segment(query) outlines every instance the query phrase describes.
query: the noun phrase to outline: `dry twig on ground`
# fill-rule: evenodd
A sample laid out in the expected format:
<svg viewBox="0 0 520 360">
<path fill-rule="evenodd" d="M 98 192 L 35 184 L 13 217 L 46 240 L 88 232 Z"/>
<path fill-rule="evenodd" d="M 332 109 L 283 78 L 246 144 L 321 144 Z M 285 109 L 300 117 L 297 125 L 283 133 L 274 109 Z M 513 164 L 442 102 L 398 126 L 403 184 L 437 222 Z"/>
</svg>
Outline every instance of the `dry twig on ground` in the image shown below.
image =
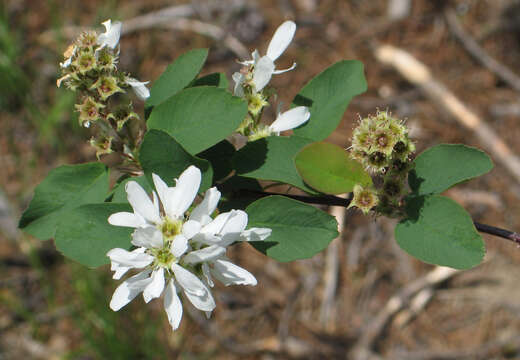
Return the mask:
<svg viewBox="0 0 520 360">
<path fill-rule="evenodd" d="M 475 133 L 485 149 L 513 175 L 516 181 L 520 183 L 520 159 L 515 155 L 504 141 L 497 135 L 495 131 L 473 112 L 460 101 L 452 92 L 434 78 L 428 68 L 407 52 L 403 50 L 390 45 L 376 46 L 374 53 L 376 58 L 382 63 L 393 67 L 405 78 L 410 82 L 420 87 L 429 98 L 435 102 L 457 120 L 461 124 Z"/>
<path fill-rule="evenodd" d="M 445 11 L 446 22 L 450 31 L 468 52 L 471 56 L 496 75 L 515 90 L 520 91 L 520 77 L 508 68 L 489 55 L 477 42 L 470 34 L 465 31 L 458 21 L 456 13 L 452 10 Z"/>
<path fill-rule="evenodd" d="M 432 271 L 420 278 L 412 282 L 401 289 L 387 301 L 386 305 L 379 312 L 372 321 L 367 324 L 362 331 L 361 336 L 353 348 L 351 355 L 353 359 L 360 360 L 364 360 L 373 358 L 372 348 L 390 320 L 397 312 L 410 302 L 410 298 L 425 288 L 430 288 L 445 281 L 457 273 L 457 270 L 445 267 L 435 267 Z"/>
</svg>

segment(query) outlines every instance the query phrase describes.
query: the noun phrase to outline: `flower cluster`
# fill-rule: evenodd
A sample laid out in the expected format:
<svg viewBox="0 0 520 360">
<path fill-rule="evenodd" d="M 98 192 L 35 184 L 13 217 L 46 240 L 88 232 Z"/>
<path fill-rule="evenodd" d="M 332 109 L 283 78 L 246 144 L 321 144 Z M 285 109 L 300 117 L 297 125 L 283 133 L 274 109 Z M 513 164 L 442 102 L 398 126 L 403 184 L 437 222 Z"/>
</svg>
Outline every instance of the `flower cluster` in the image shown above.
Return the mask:
<svg viewBox="0 0 520 360">
<path fill-rule="evenodd" d="M 56 81 L 59 88 L 63 83 L 67 88 L 80 93 L 80 102 L 74 106 L 79 114 L 80 125 L 87 127 L 95 126 L 96 137 L 91 140 L 91 144 L 96 148 L 98 156 L 116 151 L 127 154 L 131 153 L 130 149 L 134 147 L 134 141 L 130 137 L 129 130 L 123 131 L 124 125 L 131 119 L 140 119 L 134 111 L 132 104 L 129 100 L 116 107 L 108 100 L 118 93 L 124 94 L 128 88 L 132 88 L 140 99 L 145 100 L 149 95 L 149 91 L 146 87 L 147 82 L 140 82 L 117 69 L 119 51 L 118 46 L 122 24 L 108 20 L 103 23 L 106 32 L 99 34 L 93 31 L 83 32 L 64 54 L 65 59 L 60 65 L 62 76 Z"/>
<path fill-rule="evenodd" d="M 213 277 L 226 285 L 256 285 L 257 281 L 251 273 L 229 261 L 225 256 L 227 247 L 238 241 L 263 241 L 272 233 L 270 228 L 253 228 L 246 230 L 248 216 L 244 211 L 236 210 L 220 214 L 213 218 L 221 194 L 215 187 L 207 190 L 202 201 L 186 215 L 197 195 L 201 180 L 201 172 L 197 167 L 189 166 L 176 181 L 176 186 L 170 187 L 157 175 L 153 174 L 153 181 L 156 189 L 151 200 L 141 186 L 132 180 L 126 184 L 127 199 L 135 212 L 120 212 L 111 215 L 108 220 L 109 224 L 135 228 L 131 242 L 136 248 L 131 251 L 119 248 L 112 249 L 107 254 L 111 261 L 111 268 L 114 272 L 113 279 L 120 279 L 129 269 L 141 269 L 138 273 L 125 280 L 114 292 L 110 306 L 116 312 L 142 292 L 145 303 L 164 294 L 164 307 L 173 330 L 178 329 L 182 316 L 182 304 L 177 292 L 181 292 L 198 309 L 205 312 L 209 316 L 215 307 L 215 302 L 209 289 L 214 286 Z"/>
<path fill-rule="evenodd" d="M 363 118 L 353 132 L 352 145 L 350 149 L 351 156 L 372 172 L 375 177 L 381 177 L 380 181 L 375 182 L 381 184 L 377 190 L 373 188 L 364 188 L 358 185 L 354 189 L 354 197 L 350 205 L 360 208 L 365 214 L 374 209 L 379 213 L 389 216 L 398 216 L 402 209 L 406 178 L 411 166 L 411 157 L 415 149 L 414 143 L 409 139 L 408 130 L 402 120 L 392 117 L 388 111 L 378 111 L 376 115 Z"/>
<path fill-rule="evenodd" d="M 310 119 L 310 113 L 307 107 L 301 106 L 292 109 L 282 113 L 279 109 L 277 118 L 271 125 L 267 126 L 260 123 L 262 113 L 264 108 L 269 105 L 268 99 L 274 94 L 273 89 L 266 87 L 272 76 L 292 70 L 296 67 L 296 62 L 288 69 L 276 70 L 275 61 L 282 55 L 293 39 L 296 29 L 296 24 L 291 21 L 286 21 L 278 27 L 269 44 L 266 55 L 261 56 L 257 49 L 252 52 L 252 59 L 239 62 L 245 67 L 239 72 L 235 72 L 232 77 L 235 83 L 234 88 L 234 95 L 246 98 L 248 105 L 248 114 L 237 130 L 241 134 L 249 137 L 249 140 L 255 140 L 272 135 L 279 135 L 280 132 L 292 129 L 298 127 Z"/>
<path fill-rule="evenodd" d="M 396 162 L 407 162 L 410 156 L 415 150 L 415 146 L 408 136 L 408 130 L 401 120 L 391 116 L 388 111 L 378 111 L 376 115 L 363 118 L 353 133 L 351 152 L 352 157 L 358 160 L 370 170 L 374 172 L 381 172 L 388 168 L 393 167 Z"/>
</svg>

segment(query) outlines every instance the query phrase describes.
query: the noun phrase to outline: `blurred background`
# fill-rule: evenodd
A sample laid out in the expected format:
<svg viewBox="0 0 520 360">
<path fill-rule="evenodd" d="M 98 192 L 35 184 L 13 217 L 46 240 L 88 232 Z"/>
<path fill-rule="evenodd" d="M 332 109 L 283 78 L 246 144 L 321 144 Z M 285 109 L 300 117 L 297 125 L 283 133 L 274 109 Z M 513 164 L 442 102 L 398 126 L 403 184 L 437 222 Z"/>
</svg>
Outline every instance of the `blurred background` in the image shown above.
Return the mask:
<svg viewBox="0 0 520 360">
<path fill-rule="evenodd" d="M 139 298 L 115 314 L 107 306 L 118 282 L 112 280 L 108 266 L 93 271 L 61 257 L 51 241 L 41 242 L 17 231 L 17 221 L 31 199 L 34 188 L 56 165 L 94 161 L 95 154 L 88 144 L 89 133 L 79 127 L 74 109 L 75 93 L 55 87 L 62 54 L 81 29 L 97 28 L 107 18 L 124 21 L 119 66 L 141 80 L 155 80 L 168 64 L 188 49 L 206 47 L 211 49 L 203 74 L 219 71 L 230 75 L 240 67 L 235 61 L 257 47 L 263 54 L 276 27 L 288 18 L 298 24 L 295 39 L 276 65 L 282 69 L 297 61 L 297 70 L 273 78 L 272 84 L 285 104 L 316 74 L 340 59 L 357 59 L 364 62 L 369 91 L 353 100 L 339 128 L 328 140 L 346 147 L 358 118 L 385 109 L 406 120 L 419 151 L 438 143 L 463 143 L 485 149 L 497 165 L 492 172 L 446 193 L 464 206 L 477 221 L 519 231 L 520 178 L 513 165 L 520 150 L 520 70 L 520 1 L 510 0 L 370 0 L 263 0 L 179 1 L 157 0 L 2 0 L 0 10 L 0 359 L 357 359 L 520 359 L 520 250 L 511 242 L 486 236 L 487 252 L 485 263 L 470 271 L 456 272 L 423 264 L 400 250 L 393 239 L 394 220 L 370 218 L 339 208 L 324 209 L 338 217 L 342 234 L 327 250 L 308 260 L 285 264 L 272 261 L 245 244 L 233 247 L 229 257 L 255 275 L 260 283 L 255 287 L 215 287 L 217 308 L 209 322 L 187 303 L 180 329 L 172 333 L 160 300 L 146 304 Z M 402 63 L 402 50 L 426 66 L 431 76 L 424 78 L 424 69 L 414 62 Z M 380 53 L 383 45 L 392 45 L 385 54 Z M 137 109 L 142 113 L 142 103 L 136 102 Z"/>
</svg>

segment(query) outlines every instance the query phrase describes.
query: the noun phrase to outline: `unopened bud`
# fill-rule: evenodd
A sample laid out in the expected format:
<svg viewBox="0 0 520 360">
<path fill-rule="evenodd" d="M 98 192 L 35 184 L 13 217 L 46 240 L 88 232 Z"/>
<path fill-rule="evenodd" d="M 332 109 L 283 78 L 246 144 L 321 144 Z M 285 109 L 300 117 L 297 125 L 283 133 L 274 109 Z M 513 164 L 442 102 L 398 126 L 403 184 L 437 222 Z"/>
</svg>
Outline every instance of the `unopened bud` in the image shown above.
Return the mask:
<svg viewBox="0 0 520 360">
<path fill-rule="evenodd" d="M 91 89 L 96 89 L 104 102 L 112 95 L 118 92 L 124 92 L 118 85 L 117 79 L 112 76 L 101 76 L 91 87 Z"/>
<path fill-rule="evenodd" d="M 352 207 L 356 207 L 360 209 L 365 215 L 369 213 L 371 209 L 378 205 L 379 200 L 375 190 L 369 188 L 365 189 L 360 185 L 355 185 L 353 191 L 353 198 L 351 202 L 348 207 L 348 208 Z"/>
<path fill-rule="evenodd" d="M 75 106 L 76 110 L 80 113 L 79 116 L 79 121 L 80 125 L 86 127 L 90 126 L 90 123 L 97 121 L 101 117 L 100 110 L 106 106 L 95 101 L 92 97 L 88 96 L 81 104 L 76 104 Z"/>
</svg>

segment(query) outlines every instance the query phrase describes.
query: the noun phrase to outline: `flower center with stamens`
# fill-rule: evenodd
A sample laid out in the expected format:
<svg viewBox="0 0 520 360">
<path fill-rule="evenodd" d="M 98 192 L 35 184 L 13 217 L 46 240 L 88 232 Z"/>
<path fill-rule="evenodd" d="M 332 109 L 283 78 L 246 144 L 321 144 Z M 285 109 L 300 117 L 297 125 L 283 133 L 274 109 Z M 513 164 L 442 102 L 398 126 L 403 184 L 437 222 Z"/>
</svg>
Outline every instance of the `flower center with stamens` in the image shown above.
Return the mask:
<svg viewBox="0 0 520 360">
<path fill-rule="evenodd" d="M 171 252 L 169 248 L 170 247 L 164 247 L 160 249 L 153 249 L 155 250 L 151 253 L 155 258 L 155 265 L 168 268 L 172 263 L 176 261 L 175 257 Z"/>
<path fill-rule="evenodd" d="M 172 220 L 167 217 L 164 217 L 162 222 L 159 227 L 159 229 L 162 233 L 165 239 L 170 240 L 174 238 L 175 236 L 180 234 L 182 230 L 182 226 L 183 222 L 180 220 Z"/>
</svg>

